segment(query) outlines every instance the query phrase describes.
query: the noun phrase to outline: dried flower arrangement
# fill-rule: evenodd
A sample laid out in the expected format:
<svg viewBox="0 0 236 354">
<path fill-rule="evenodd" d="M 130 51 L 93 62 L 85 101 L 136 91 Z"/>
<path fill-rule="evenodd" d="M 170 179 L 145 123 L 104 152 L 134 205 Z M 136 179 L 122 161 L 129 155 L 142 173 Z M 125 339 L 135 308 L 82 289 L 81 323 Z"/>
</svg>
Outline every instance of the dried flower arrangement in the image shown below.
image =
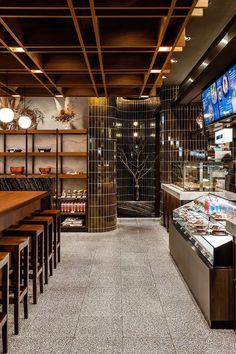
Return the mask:
<svg viewBox="0 0 236 354">
<path fill-rule="evenodd" d="M 56 98 L 54 98 L 57 110 L 57 115 L 53 115 L 52 118 L 53 119 L 58 122 L 67 123 L 69 123 L 75 116 L 74 108 L 69 101 L 69 99 L 67 96 L 65 99 L 64 109 Z"/>
<path fill-rule="evenodd" d="M 27 116 L 31 118 L 32 123 L 29 129 L 37 129 L 39 122 L 43 122 L 44 118 L 43 113 L 37 108 L 32 108 L 28 105 L 25 105 L 25 101 L 23 97 L 16 98 L 8 97 L 1 97 L 0 100 L 0 108 L 5 107 L 11 108 L 14 112 L 14 118 L 12 122 L 8 123 L 6 123 L 0 122 L 0 127 L 1 129 L 12 130 L 17 130 L 21 129 L 18 124 L 18 120 L 22 115 Z"/>
</svg>

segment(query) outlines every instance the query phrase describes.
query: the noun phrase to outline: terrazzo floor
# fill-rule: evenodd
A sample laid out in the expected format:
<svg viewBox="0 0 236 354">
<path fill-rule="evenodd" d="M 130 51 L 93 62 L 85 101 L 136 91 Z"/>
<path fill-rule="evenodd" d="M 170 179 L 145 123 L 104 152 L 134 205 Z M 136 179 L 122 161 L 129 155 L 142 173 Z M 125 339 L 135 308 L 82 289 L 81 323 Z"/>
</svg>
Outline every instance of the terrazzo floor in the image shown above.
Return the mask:
<svg viewBox="0 0 236 354">
<path fill-rule="evenodd" d="M 20 332 L 18 336 L 13 335 L 13 316 L 10 316 L 9 354 L 46 354 L 50 353 L 61 354 L 170 354 L 230 354 L 236 353 L 236 334 L 230 330 L 210 330 L 172 260 L 168 250 L 168 234 L 156 219 L 120 219 L 117 230 L 109 233 L 93 234 L 62 234 L 62 261 L 50 279 L 49 285 L 45 286 L 45 292 L 40 297 L 37 305 L 30 305 L 30 318 L 24 321 L 22 315 Z"/>
</svg>

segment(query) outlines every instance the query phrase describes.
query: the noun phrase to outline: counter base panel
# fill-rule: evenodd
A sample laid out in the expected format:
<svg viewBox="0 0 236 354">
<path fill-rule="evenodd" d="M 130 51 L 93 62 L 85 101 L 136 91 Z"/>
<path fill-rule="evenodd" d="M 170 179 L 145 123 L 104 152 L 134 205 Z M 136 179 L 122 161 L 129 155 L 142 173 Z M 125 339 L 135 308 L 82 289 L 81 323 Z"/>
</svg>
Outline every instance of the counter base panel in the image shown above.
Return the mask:
<svg viewBox="0 0 236 354">
<path fill-rule="evenodd" d="M 186 241 L 171 221 L 170 224 L 169 243 L 170 253 L 193 295 L 204 315 L 211 329 L 212 328 L 217 328 L 226 329 L 233 328 L 233 268 L 210 268 L 200 258 L 190 241 Z"/>
</svg>

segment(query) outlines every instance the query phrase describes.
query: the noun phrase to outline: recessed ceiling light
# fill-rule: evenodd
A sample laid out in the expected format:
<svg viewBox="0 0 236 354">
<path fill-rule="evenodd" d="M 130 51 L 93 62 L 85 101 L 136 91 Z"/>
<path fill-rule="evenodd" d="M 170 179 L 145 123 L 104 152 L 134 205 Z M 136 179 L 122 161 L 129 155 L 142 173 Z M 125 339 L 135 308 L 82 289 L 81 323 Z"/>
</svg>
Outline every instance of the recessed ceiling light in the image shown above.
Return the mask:
<svg viewBox="0 0 236 354">
<path fill-rule="evenodd" d="M 13 52 L 25 52 L 25 50 L 21 47 L 9 47 L 9 49 Z"/>
<path fill-rule="evenodd" d="M 179 61 L 173 58 L 171 59 L 171 63 L 177 63 Z"/>
<path fill-rule="evenodd" d="M 138 122 L 136 121 L 134 121 L 133 124 L 134 126 L 138 126 Z"/>
<path fill-rule="evenodd" d="M 162 79 L 168 79 L 168 77 L 164 75 L 163 74 Z"/>
<path fill-rule="evenodd" d="M 58 98 L 65 97 L 63 95 L 57 94 L 56 93 L 55 97 Z"/>
<path fill-rule="evenodd" d="M 147 95 L 141 95 L 141 98 L 149 98 L 149 96 Z"/>
<path fill-rule="evenodd" d="M 160 73 L 162 71 L 159 69 L 155 69 L 151 70 L 151 73 Z"/>
<path fill-rule="evenodd" d="M 21 97 L 21 95 L 17 94 L 13 94 L 12 97 L 17 98 Z"/>
<path fill-rule="evenodd" d="M 138 137 L 138 132 L 134 132 L 133 135 L 134 137 Z"/>
<path fill-rule="evenodd" d="M 204 67 L 208 66 L 208 64 L 205 60 L 202 64 Z"/>
<path fill-rule="evenodd" d="M 40 73 L 42 73 L 42 70 L 38 69 L 32 69 L 31 72 L 35 74 Z"/>
<path fill-rule="evenodd" d="M 191 78 L 189 78 L 188 81 L 192 83 L 194 80 Z"/>
<path fill-rule="evenodd" d="M 185 41 L 190 41 L 191 40 L 191 36 L 185 36 L 184 39 L 185 37 Z"/>
</svg>

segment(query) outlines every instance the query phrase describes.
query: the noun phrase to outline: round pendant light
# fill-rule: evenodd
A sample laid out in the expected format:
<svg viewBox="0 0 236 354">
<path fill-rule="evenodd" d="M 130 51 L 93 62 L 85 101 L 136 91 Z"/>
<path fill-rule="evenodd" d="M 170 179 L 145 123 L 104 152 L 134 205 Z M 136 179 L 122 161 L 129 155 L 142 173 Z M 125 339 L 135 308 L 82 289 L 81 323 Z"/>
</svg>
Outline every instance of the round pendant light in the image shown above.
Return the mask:
<svg viewBox="0 0 236 354">
<path fill-rule="evenodd" d="M 14 118 L 14 113 L 12 109 L 8 108 L 1 108 L 0 111 L 0 121 L 2 121 L 4 123 L 10 123 Z"/>
<path fill-rule="evenodd" d="M 18 121 L 19 126 L 23 129 L 28 129 L 30 127 L 32 122 L 30 117 L 26 116 L 21 116 Z"/>
</svg>

